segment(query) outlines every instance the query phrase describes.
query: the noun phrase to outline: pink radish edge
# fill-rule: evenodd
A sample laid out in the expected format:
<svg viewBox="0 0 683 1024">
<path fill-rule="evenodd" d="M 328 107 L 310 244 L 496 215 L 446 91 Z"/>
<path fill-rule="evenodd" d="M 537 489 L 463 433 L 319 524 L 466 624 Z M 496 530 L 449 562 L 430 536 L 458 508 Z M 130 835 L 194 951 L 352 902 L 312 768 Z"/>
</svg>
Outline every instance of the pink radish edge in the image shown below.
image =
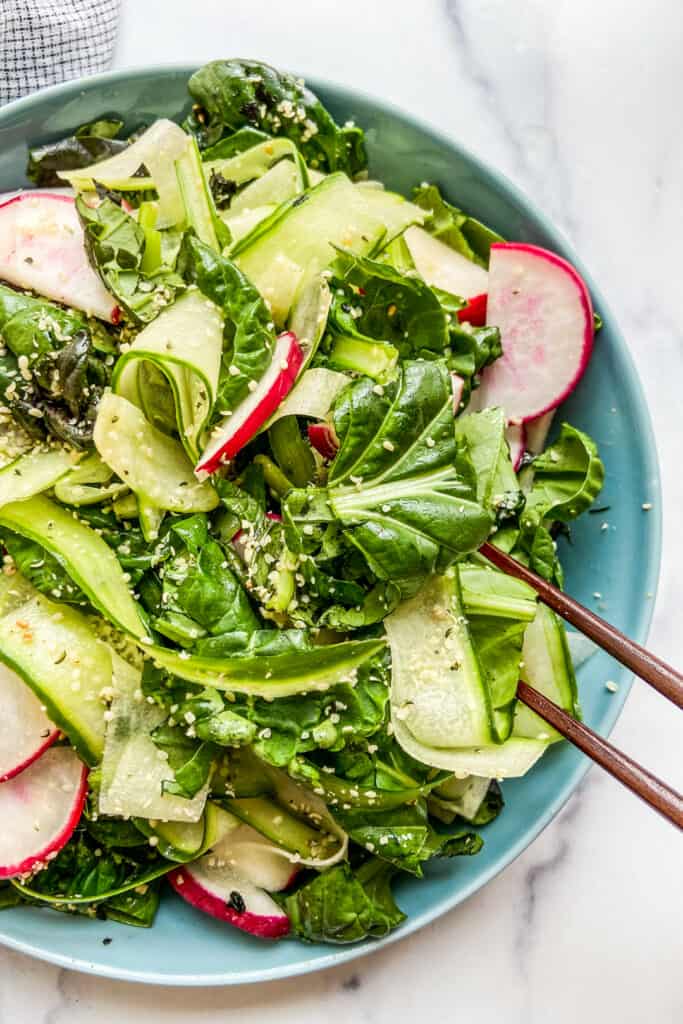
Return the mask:
<svg viewBox="0 0 683 1024">
<path fill-rule="evenodd" d="M 322 458 L 329 461 L 335 458 L 339 447 L 339 442 L 333 426 L 327 422 L 309 424 L 307 431 L 309 440 L 313 448 L 320 454 Z"/>
<path fill-rule="evenodd" d="M 510 423 L 506 429 L 506 437 L 510 450 L 510 455 L 514 470 L 517 471 L 519 468 L 526 450 L 526 429 L 523 423 L 515 424 Z"/>
<path fill-rule="evenodd" d="M 244 399 L 230 417 L 225 419 L 215 432 L 218 436 L 208 444 L 194 472 L 211 474 L 235 457 L 243 446 L 247 444 L 274 412 L 293 387 L 304 360 L 304 354 L 295 335 L 291 332 L 284 332 L 278 336 L 274 350 L 271 365 L 252 392 Z M 278 370 L 278 361 L 285 364 Z M 239 423 L 240 411 L 243 417 Z M 237 428 L 230 429 L 237 422 Z"/>
<path fill-rule="evenodd" d="M 8 781 L 14 778 L 25 770 L 32 764 L 60 737 L 60 732 L 55 726 L 43 743 L 29 756 L 20 763 L 0 776 L 0 784 Z"/>
<path fill-rule="evenodd" d="M 260 915 L 247 911 L 240 913 L 199 885 L 185 867 L 171 872 L 166 876 L 174 891 L 191 905 L 215 918 L 226 922 L 257 937 L 275 939 L 287 935 L 290 929 L 289 919 L 283 912 L 281 917 Z"/>
<path fill-rule="evenodd" d="M 593 349 L 594 335 L 593 309 L 589 291 L 581 276 L 571 263 L 550 250 L 528 243 L 505 242 L 491 244 L 491 250 L 514 250 L 539 256 L 565 271 L 572 279 L 576 285 L 585 319 L 582 349 L 578 368 L 571 380 L 555 399 L 549 402 L 542 408 L 519 418 L 523 423 L 538 419 L 559 406 L 574 390 L 586 369 Z"/>
<path fill-rule="evenodd" d="M 52 854 L 55 854 L 64 847 L 72 835 L 81 817 L 87 796 L 88 767 L 84 763 L 81 767 L 81 776 L 74 795 L 74 802 L 71 808 L 66 822 L 63 827 L 49 842 L 45 847 L 25 858 L 17 864 L 7 865 L 0 865 L 0 879 L 16 877 L 29 874 L 46 866 Z"/>
</svg>

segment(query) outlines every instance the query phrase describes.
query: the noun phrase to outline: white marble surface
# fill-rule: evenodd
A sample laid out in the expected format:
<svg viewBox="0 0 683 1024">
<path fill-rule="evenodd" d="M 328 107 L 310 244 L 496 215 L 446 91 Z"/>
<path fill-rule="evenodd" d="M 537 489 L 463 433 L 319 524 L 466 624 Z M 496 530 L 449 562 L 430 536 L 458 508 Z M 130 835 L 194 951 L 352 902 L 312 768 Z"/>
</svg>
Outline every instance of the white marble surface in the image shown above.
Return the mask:
<svg viewBox="0 0 683 1024">
<path fill-rule="evenodd" d="M 229 55 L 256 56 L 300 71 L 351 83 L 394 102 L 459 137 L 524 187 L 570 234 L 617 312 L 641 372 L 655 421 L 666 495 L 664 565 L 651 642 L 670 661 L 683 663 L 679 610 L 683 602 L 680 512 L 683 505 L 681 382 L 683 378 L 683 291 L 678 246 L 683 233 L 683 137 L 681 133 L 683 10 L 680 0 L 514 0 L 125 0 L 116 65 L 200 60 Z M 163 991 L 77 975 L 0 950 L 0 1024 L 139 1024 L 210 1024 L 230 1020 L 307 1024 L 322 1018 L 373 1024 L 402 1024 L 416 1019 L 571 1024 L 575 1021 L 670 1024 L 683 1020 L 681 842 L 675 831 L 596 769 L 559 817 L 517 862 L 469 902 L 418 934 L 345 968 L 301 979 L 231 990 Z M 664 700 L 637 683 L 614 735 L 616 742 L 663 776 L 682 786 L 680 723 Z"/>
</svg>

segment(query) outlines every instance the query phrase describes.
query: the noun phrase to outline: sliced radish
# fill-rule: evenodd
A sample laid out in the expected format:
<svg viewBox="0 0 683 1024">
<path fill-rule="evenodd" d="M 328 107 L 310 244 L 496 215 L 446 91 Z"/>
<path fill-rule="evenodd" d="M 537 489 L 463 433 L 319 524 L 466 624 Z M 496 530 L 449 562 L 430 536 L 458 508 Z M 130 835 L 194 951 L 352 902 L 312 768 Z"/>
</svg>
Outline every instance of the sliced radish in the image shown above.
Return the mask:
<svg viewBox="0 0 683 1024">
<path fill-rule="evenodd" d="M 42 868 L 67 843 L 81 816 L 87 793 L 87 769 L 70 747 L 52 747 L 19 775 L 0 785 L 0 879 L 24 875 Z"/>
<path fill-rule="evenodd" d="M 18 675 L 4 665 L 0 665 L 0 783 L 4 783 L 20 773 L 36 760 L 55 740 L 60 733 L 48 718 L 39 700 Z"/>
<path fill-rule="evenodd" d="M 487 323 L 499 326 L 504 355 L 482 372 L 481 399 L 482 407 L 501 406 L 505 411 L 508 421 L 522 422 L 536 418 L 560 404 L 574 388 L 585 370 L 592 350 L 594 330 L 591 300 L 584 282 L 574 268 L 562 258 L 540 247 L 518 243 L 495 243 L 491 248 L 487 310 Z"/>
<path fill-rule="evenodd" d="M 526 432 L 523 424 L 509 424 L 506 429 L 506 437 L 510 450 L 510 455 L 514 470 L 517 471 L 521 463 L 524 454 L 526 450 Z"/>
<path fill-rule="evenodd" d="M 213 855 L 207 855 L 198 861 L 172 872 L 167 876 L 172 887 L 183 899 L 198 909 L 253 935 L 264 938 L 279 938 L 289 933 L 289 920 L 286 914 L 264 890 L 243 878 L 227 865 L 209 867 Z"/>
<path fill-rule="evenodd" d="M 534 455 L 540 454 L 543 451 L 554 416 L 554 409 L 535 420 L 529 422 L 525 425 L 526 441 L 527 450 Z"/>
<path fill-rule="evenodd" d="M 307 429 L 308 437 L 311 444 L 325 460 L 331 460 L 335 458 L 339 447 L 339 442 L 332 424 L 326 423 L 317 423 L 315 424 L 310 424 Z"/>
<path fill-rule="evenodd" d="M 475 326 L 482 326 L 486 324 L 487 308 L 487 302 L 488 298 L 487 293 L 481 293 L 469 299 L 466 306 L 458 310 L 457 317 L 460 322 L 468 322 Z"/>
<path fill-rule="evenodd" d="M 404 236 L 419 275 L 430 285 L 438 287 L 454 295 L 462 297 L 475 296 L 487 291 L 488 285 L 488 276 L 486 270 L 436 238 L 420 227 L 412 226 L 405 231 Z"/>
<path fill-rule="evenodd" d="M 60 194 L 23 192 L 0 204 L 0 278 L 19 288 L 32 290 L 41 295 L 111 322 L 117 322 L 119 312 L 116 302 L 107 291 L 88 261 L 83 233 L 73 198 Z"/>
<path fill-rule="evenodd" d="M 271 416 L 293 387 L 304 359 L 304 355 L 296 337 L 292 332 L 285 332 L 278 336 L 270 366 L 255 388 L 230 415 L 223 420 L 213 432 L 212 438 L 203 453 L 195 471 L 199 473 L 212 473 L 233 458 Z"/>
<path fill-rule="evenodd" d="M 278 892 L 286 889 L 297 875 L 299 868 L 291 859 L 292 855 L 271 842 L 250 825 L 242 824 L 222 839 L 207 856 L 207 863 L 210 870 L 219 871 L 227 867 L 232 872 L 254 885 L 269 892 Z"/>
</svg>

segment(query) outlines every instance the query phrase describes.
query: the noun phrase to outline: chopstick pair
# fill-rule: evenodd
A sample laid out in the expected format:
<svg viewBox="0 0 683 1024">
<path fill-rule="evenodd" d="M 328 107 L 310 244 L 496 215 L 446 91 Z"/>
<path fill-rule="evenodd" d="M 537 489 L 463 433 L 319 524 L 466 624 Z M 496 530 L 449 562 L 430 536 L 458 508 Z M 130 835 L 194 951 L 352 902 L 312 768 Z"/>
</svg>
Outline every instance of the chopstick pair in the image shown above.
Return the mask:
<svg viewBox="0 0 683 1024">
<path fill-rule="evenodd" d="M 612 656 L 679 707 L 683 707 L 683 675 L 611 625 L 507 554 L 487 542 L 480 549 L 480 553 L 502 571 L 525 582 L 535 590 L 541 601 Z M 577 747 L 677 827 L 683 830 L 683 796 L 597 734 L 587 726 L 577 721 L 534 688 L 520 680 L 517 690 L 519 699 Z"/>
</svg>

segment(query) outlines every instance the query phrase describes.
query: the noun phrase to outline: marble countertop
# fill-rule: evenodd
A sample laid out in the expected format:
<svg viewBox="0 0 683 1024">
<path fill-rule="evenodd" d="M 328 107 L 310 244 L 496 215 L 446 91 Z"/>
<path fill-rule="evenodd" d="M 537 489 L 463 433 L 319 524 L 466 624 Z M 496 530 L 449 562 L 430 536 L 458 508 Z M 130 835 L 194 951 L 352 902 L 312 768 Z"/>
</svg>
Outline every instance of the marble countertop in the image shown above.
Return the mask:
<svg viewBox="0 0 683 1024">
<path fill-rule="evenodd" d="M 664 560 L 651 646 L 671 662 L 683 664 L 679 611 L 683 601 L 683 541 L 678 519 L 683 505 L 681 382 L 683 378 L 683 291 L 677 246 L 683 232 L 683 136 L 681 131 L 683 7 L 678 0 L 656 0 L 650 5 L 612 0 L 546 3 L 541 0 L 293 0 L 122 0 L 122 24 L 115 66 L 245 55 L 356 86 L 386 98 L 450 133 L 514 179 L 563 227 L 589 265 L 619 318 L 641 374 L 654 418 L 664 482 Z M 672 1024 L 683 1019 L 680 840 L 673 829 L 595 768 L 557 819 L 515 863 L 468 902 L 417 934 L 350 965 L 305 978 L 236 989 L 169 991 L 80 976 L 0 949 L 0 1024 L 139 1024 L 214 1024 L 228 1020 L 308 1024 L 325 1017 L 371 1024 L 402 1024 L 421 1017 L 532 1024 L 572 1024 L 576 1021 Z M 637 682 L 613 736 L 615 743 L 681 788 L 680 733 L 671 706 Z"/>
</svg>

